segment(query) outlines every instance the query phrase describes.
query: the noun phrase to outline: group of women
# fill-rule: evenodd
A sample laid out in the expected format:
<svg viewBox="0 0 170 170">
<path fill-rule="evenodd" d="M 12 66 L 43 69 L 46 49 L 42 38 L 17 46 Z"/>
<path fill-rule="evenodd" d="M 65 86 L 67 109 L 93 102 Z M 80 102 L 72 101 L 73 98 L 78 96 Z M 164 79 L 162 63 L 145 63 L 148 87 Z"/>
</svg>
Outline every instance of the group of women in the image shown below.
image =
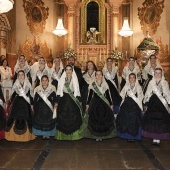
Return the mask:
<svg viewBox="0 0 170 170">
<path fill-rule="evenodd" d="M 36 136 L 43 136 L 43 139 L 47 139 L 51 136 L 58 140 L 78 140 L 82 138 L 91 138 L 99 141 L 117 136 L 121 138 L 126 139 L 130 142 L 134 142 L 134 140 L 141 140 L 142 136 L 153 139 L 153 144 L 159 145 L 161 140 L 170 139 L 170 93 L 168 84 L 164 77 L 163 70 L 156 60 L 156 56 L 152 55 L 144 69 L 142 75 L 133 57 L 130 57 L 128 62 L 123 70 L 121 84 L 115 66 L 114 68 L 112 58 L 107 58 L 105 65 L 102 71 L 97 69 L 93 61 L 88 61 L 86 69 L 82 75 L 74 65 L 75 59 L 71 57 L 68 65 L 63 68 L 63 66 L 60 58 L 55 58 L 51 69 L 48 68 L 45 60 L 42 56 L 38 62 L 34 64 L 30 67 L 27 63 L 25 56 L 21 55 L 18 60 L 14 69 L 14 75 L 11 98 L 8 106 L 6 112 L 4 112 L 3 105 L 5 101 L 0 90 L 0 137 L 10 141 L 27 141 L 35 139 Z M 1 70 L 5 70 L 9 72 L 8 78 L 12 76 L 7 63 L 3 61 L 0 70 L 2 80 L 3 75 Z"/>
</svg>

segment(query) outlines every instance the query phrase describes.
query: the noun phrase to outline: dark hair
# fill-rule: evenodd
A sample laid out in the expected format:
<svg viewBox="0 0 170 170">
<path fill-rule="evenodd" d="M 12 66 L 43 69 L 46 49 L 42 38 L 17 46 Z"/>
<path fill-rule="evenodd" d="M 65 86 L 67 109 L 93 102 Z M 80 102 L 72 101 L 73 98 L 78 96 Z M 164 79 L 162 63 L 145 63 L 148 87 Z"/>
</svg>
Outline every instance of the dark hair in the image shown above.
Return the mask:
<svg viewBox="0 0 170 170">
<path fill-rule="evenodd" d="M 156 59 L 156 55 L 154 54 L 153 54 L 152 55 L 151 54 L 149 58 L 150 60 L 152 56 L 153 57 Z"/>
<path fill-rule="evenodd" d="M 1 67 L 3 65 L 4 61 L 7 61 L 7 65 L 8 67 L 8 63 L 7 59 L 3 59 L 1 62 Z"/>
<path fill-rule="evenodd" d="M 157 69 L 156 67 L 154 71 L 158 70 L 162 72 L 163 72 L 162 68 L 158 67 Z"/>
<path fill-rule="evenodd" d="M 128 60 L 133 59 L 135 62 L 135 57 L 131 56 L 130 56 Z"/>
<path fill-rule="evenodd" d="M 109 56 L 106 60 L 108 63 L 108 60 L 112 60 L 113 63 L 113 59 L 110 57 Z"/>
<path fill-rule="evenodd" d="M 48 82 L 49 81 L 49 77 L 47 75 L 43 75 L 41 78 L 41 82 L 43 78 L 47 78 Z"/>
<path fill-rule="evenodd" d="M 130 76 L 135 76 L 135 80 L 136 78 L 136 74 L 134 73 L 130 73 L 129 76 L 130 79 Z"/>
<path fill-rule="evenodd" d="M 93 65 L 94 70 L 95 70 L 96 72 L 97 68 L 95 64 L 92 60 L 90 60 L 86 62 L 86 66 L 85 73 L 87 73 L 88 69 L 88 63 L 92 63 Z"/>
<path fill-rule="evenodd" d="M 20 72 L 24 74 L 25 77 L 25 74 L 24 70 L 19 70 L 17 75 L 18 77 Z"/>
<path fill-rule="evenodd" d="M 75 61 L 77 59 L 73 56 L 69 56 L 68 59 L 69 61 L 69 58 L 74 58 Z"/>
<path fill-rule="evenodd" d="M 73 72 L 73 66 L 69 64 L 65 66 L 64 71 L 65 69 L 65 72 L 67 67 L 71 67 L 71 68 Z"/>
<path fill-rule="evenodd" d="M 103 73 L 102 70 L 96 70 L 95 75 L 95 77 L 97 72 L 101 72 L 103 77 Z"/>
<path fill-rule="evenodd" d="M 42 56 L 38 59 L 41 60 L 39 59 L 44 59 L 44 60 L 46 59 Z"/>
</svg>

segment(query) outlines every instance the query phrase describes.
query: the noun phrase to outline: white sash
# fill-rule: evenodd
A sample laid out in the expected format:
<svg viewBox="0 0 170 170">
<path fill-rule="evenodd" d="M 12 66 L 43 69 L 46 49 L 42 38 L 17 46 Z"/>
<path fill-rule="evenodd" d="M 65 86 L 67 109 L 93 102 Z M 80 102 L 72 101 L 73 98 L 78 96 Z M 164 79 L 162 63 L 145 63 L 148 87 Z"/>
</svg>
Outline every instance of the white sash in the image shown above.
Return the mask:
<svg viewBox="0 0 170 170">
<path fill-rule="evenodd" d="M 141 110 L 143 110 L 142 103 L 142 101 L 141 103 L 137 97 L 136 97 L 131 89 L 130 88 L 127 92 L 127 95 L 133 99 L 137 104 Z"/>
<path fill-rule="evenodd" d="M 48 99 L 46 95 L 42 93 L 44 92 L 41 91 L 39 91 L 37 92 L 44 101 L 49 107 L 53 113 L 53 119 L 56 118 L 57 114 L 56 116 L 56 109 L 54 109 L 51 103 Z"/>
<path fill-rule="evenodd" d="M 55 71 L 52 73 L 52 78 L 58 81 L 60 77 L 59 78 L 59 74 L 58 76 L 59 72 L 58 73 L 58 75 Z"/>
<path fill-rule="evenodd" d="M 22 88 L 23 87 L 19 88 L 19 96 L 22 96 L 30 105 L 30 98 L 26 96 L 24 89 Z"/>
<path fill-rule="evenodd" d="M 157 96 L 165 107 L 168 112 L 169 107 L 167 102 L 164 97 L 163 97 L 161 93 L 155 85 L 152 86 L 153 90 L 153 91 Z"/>
</svg>

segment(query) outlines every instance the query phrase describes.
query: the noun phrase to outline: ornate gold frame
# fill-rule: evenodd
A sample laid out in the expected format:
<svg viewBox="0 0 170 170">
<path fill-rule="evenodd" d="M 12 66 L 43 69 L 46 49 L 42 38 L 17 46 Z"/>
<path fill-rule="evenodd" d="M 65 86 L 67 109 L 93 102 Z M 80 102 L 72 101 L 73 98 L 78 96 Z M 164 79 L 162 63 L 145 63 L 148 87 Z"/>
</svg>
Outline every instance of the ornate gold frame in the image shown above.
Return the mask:
<svg viewBox="0 0 170 170">
<path fill-rule="evenodd" d="M 81 31 L 80 36 L 81 34 L 80 43 L 82 44 L 86 44 L 87 42 L 86 34 L 88 30 L 87 29 L 86 27 L 87 23 L 87 16 L 86 18 L 87 12 L 87 7 L 88 3 L 92 1 L 96 2 L 99 6 L 99 30 L 96 31 L 102 32 L 101 33 L 99 37 L 99 41 L 100 43 L 98 44 L 105 44 L 107 42 L 106 39 L 106 23 L 105 25 L 106 17 L 106 10 L 105 5 L 104 7 L 105 1 L 103 0 L 83 0 L 82 2 L 83 4 L 81 8 L 81 21 L 80 19 L 81 27 Z"/>
<path fill-rule="evenodd" d="M 24 10 L 26 14 L 27 24 L 29 26 L 30 30 L 31 33 L 36 37 L 40 36 L 43 32 L 43 31 L 45 28 L 46 20 L 48 17 L 49 13 L 49 9 L 48 7 L 46 8 L 43 6 L 45 5 L 43 1 L 41 0 L 23 0 L 23 4 Z"/>
<path fill-rule="evenodd" d="M 144 6 L 141 9 L 139 6 L 138 11 L 138 16 L 140 20 L 141 28 L 142 29 L 144 34 L 146 34 L 146 31 L 149 31 L 149 33 L 151 36 L 155 34 L 157 30 L 157 28 L 159 25 L 159 24 L 161 17 L 161 13 L 163 12 L 164 4 L 164 0 L 158 1 L 160 0 L 145 0 L 142 5 Z"/>
</svg>

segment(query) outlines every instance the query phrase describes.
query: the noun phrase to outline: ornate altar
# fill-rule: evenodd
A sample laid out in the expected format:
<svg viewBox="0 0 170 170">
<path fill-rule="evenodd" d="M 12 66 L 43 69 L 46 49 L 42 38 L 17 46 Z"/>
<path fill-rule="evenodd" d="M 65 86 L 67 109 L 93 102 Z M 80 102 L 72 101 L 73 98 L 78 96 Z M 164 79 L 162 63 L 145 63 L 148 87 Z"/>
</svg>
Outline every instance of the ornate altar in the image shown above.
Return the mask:
<svg viewBox="0 0 170 170">
<path fill-rule="evenodd" d="M 42 56 L 45 57 L 45 58 L 47 61 L 48 62 L 52 61 L 52 50 L 48 48 L 46 42 L 42 43 L 40 39 L 37 38 L 37 40 L 34 36 L 34 38 L 31 42 L 27 36 L 24 44 L 20 44 L 19 46 L 18 55 L 24 54 L 26 56 L 27 60 L 36 59 L 37 59 Z"/>
</svg>

